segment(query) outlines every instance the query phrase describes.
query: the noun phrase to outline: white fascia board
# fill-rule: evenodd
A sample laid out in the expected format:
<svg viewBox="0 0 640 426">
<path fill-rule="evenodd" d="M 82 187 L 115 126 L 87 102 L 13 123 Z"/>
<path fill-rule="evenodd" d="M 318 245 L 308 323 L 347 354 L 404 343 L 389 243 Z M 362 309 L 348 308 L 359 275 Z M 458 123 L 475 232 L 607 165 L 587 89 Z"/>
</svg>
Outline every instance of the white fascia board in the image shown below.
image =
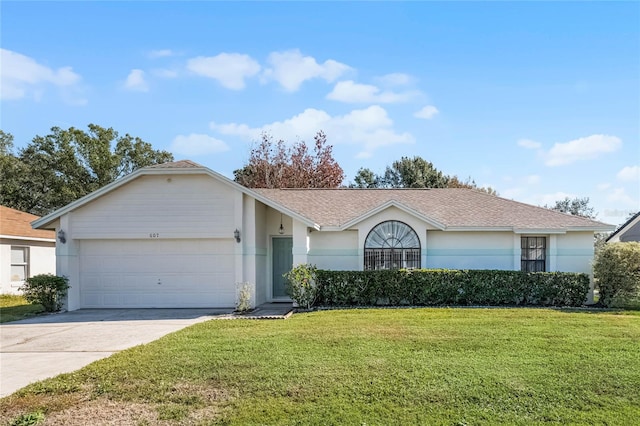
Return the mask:
<svg viewBox="0 0 640 426">
<path fill-rule="evenodd" d="M 410 208 L 405 205 L 394 200 L 390 200 L 355 218 L 339 226 L 337 230 L 344 230 L 350 228 L 359 223 L 385 210 L 390 207 L 395 207 L 441 230 L 445 230 L 446 229 L 445 225 L 426 216 Z"/>
<path fill-rule="evenodd" d="M 516 228 L 512 230 L 516 234 L 555 234 L 559 235 L 562 234 L 566 234 L 567 230 L 563 228 Z"/>
<path fill-rule="evenodd" d="M 572 232 L 581 231 L 605 232 L 609 232 L 614 230 L 616 226 L 610 225 L 605 225 L 607 226 L 583 227 L 567 227 L 567 231 L 574 231 Z"/>
<path fill-rule="evenodd" d="M 10 235 L 0 235 L 0 239 L 9 239 L 25 241 L 49 242 L 55 243 L 57 241 L 54 239 L 43 238 L 31 237 L 18 236 Z"/>
<path fill-rule="evenodd" d="M 467 232 L 514 232 L 514 227 L 447 227 L 444 231 Z"/>
</svg>

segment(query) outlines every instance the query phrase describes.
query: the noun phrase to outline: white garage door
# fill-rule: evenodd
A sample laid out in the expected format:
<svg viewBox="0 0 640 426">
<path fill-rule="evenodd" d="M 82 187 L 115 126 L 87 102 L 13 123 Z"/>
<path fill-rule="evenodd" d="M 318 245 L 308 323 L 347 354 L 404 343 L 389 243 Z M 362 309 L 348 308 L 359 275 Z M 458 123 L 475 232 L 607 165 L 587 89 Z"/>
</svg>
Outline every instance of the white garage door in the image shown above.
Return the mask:
<svg viewBox="0 0 640 426">
<path fill-rule="evenodd" d="M 80 245 L 80 308 L 159 308 L 233 307 L 235 303 L 234 239 L 151 240 L 81 240 Z"/>
</svg>

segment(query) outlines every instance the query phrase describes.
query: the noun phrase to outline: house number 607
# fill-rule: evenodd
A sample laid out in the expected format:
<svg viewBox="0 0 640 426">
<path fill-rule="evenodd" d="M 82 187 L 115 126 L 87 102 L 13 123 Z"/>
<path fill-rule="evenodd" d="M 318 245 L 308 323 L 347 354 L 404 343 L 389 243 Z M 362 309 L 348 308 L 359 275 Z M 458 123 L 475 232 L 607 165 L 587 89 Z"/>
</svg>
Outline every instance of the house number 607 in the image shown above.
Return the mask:
<svg viewBox="0 0 640 426">
<path fill-rule="evenodd" d="M 149 236 L 151 238 L 159 238 L 159 233 L 150 233 Z"/>
</svg>

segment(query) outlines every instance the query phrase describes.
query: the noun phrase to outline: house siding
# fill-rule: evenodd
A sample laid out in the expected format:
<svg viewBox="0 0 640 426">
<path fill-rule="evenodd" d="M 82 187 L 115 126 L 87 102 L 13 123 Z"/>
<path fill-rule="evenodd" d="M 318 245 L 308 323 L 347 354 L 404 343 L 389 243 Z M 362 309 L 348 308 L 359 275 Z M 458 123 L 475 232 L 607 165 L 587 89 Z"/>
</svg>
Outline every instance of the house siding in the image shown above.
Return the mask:
<svg viewBox="0 0 640 426">
<path fill-rule="evenodd" d="M 5 294 L 21 294 L 20 287 L 23 283 L 21 282 L 12 282 L 11 277 L 11 247 L 29 247 L 29 262 L 28 270 L 29 276 L 33 276 L 41 274 L 55 274 L 56 270 L 55 242 L 35 241 L 22 239 L 0 238 L 0 293 Z"/>
<path fill-rule="evenodd" d="M 354 230 L 352 231 L 320 232 L 312 232 L 309 236 L 310 241 L 309 243 L 308 262 L 315 265 L 321 269 L 344 270 L 355 270 L 362 269 L 360 265 L 360 250 L 358 250 L 358 232 Z"/>
<path fill-rule="evenodd" d="M 556 267 L 552 271 L 591 273 L 594 250 L 594 232 L 573 232 L 556 236 L 556 247 L 557 251 L 556 258 Z"/>
<path fill-rule="evenodd" d="M 495 269 L 508 270 L 519 269 L 519 256 L 520 245 L 514 246 L 513 232 L 463 232 L 441 231 L 428 231 L 427 238 L 428 244 L 426 248 L 426 267 L 440 269 Z M 516 268 L 514 264 L 514 254 L 517 250 L 518 264 Z"/>
<path fill-rule="evenodd" d="M 154 175 L 143 176 L 99 198 L 73 212 L 73 227 L 71 239 L 98 239 L 147 238 L 158 233 L 160 238 L 227 238 L 232 236 L 235 223 L 234 219 L 237 207 L 234 198 L 235 191 L 228 186 L 205 175 Z"/>
</svg>

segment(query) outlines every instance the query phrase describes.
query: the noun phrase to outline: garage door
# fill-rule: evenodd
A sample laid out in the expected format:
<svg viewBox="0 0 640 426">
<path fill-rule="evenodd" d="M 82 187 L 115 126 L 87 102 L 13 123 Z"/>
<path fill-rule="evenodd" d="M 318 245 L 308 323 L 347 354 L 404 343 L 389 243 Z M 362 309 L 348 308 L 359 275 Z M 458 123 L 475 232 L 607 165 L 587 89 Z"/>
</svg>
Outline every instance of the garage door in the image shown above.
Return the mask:
<svg viewBox="0 0 640 426">
<path fill-rule="evenodd" d="M 80 308 L 130 308 L 231 307 L 235 305 L 234 239 L 209 239 L 155 240 L 80 240 Z"/>
</svg>

